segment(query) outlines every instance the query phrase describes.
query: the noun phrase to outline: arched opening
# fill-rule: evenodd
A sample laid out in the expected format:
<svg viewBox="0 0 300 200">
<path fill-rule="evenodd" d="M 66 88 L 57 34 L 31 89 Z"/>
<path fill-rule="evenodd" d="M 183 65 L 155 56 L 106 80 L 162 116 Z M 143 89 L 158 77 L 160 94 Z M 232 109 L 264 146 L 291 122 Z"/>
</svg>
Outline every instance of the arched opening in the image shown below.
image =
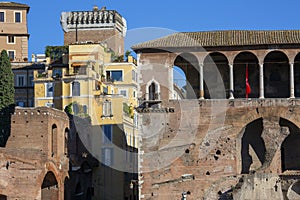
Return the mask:
<svg viewBox="0 0 300 200">
<path fill-rule="evenodd" d="M 247 96 L 250 98 L 258 98 L 259 96 L 259 66 L 257 57 L 252 53 L 248 52 L 242 52 L 235 57 L 233 66 L 234 68 L 234 97 L 237 98 L 245 98 L 246 96 L 246 72 L 248 69 L 248 80 L 251 90 L 250 94 Z"/>
<path fill-rule="evenodd" d="M 149 100 L 157 100 L 158 98 L 158 85 L 154 82 L 152 82 L 149 87 Z"/>
<path fill-rule="evenodd" d="M 51 155 L 52 157 L 56 155 L 57 153 L 57 128 L 56 124 L 54 124 L 52 125 L 51 140 Z"/>
<path fill-rule="evenodd" d="M 5 195 L 0 194 L 0 200 L 7 200 L 7 196 Z"/>
<path fill-rule="evenodd" d="M 298 127 L 296 125 L 289 121 L 281 118 L 280 121 L 280 126 L 283 127 L 288 127 L 290 133 L 283 142 L 281 146 L 281 156 L 282 172 L 283 172 L 287 170 L 300 170 L 300 161 L 299 163 L 300 157 L 300 148 L 295 148 L 300 146 L 300 131 Z"/>
<path fill-rule="evenodd" d="M 185 85 L 181 87 L 185 88 L 186 94 L 186 98 L 189 99 L 195 99 L 200 97 L 200 83 L 199 68 L 198 59 L 193 55 L 189 53 L 184 53 L 178 56 L 177 56 L 174 62 L 174 66 L 176 66 L 180 68 L 184 73 L 186 78 L 185 81 Z"/>
<path fill-rule="evenodd" d="M 65 135 L 64 140 L 64 154 L 67 155 L 68 155 L 68 147 L 69 133 L 69 129 L 67 128 L 65 128 L 65 130 L 64 137 Z"/>
<path fill-rule="evenodd" d="M 288 57 L 282 52 L 278 51 L 274 51 L 272 52 L 271 52 L 265 57 L 264 62 L 264 79 L 265 97 L 268 98 L 288 98 L 290 95 L 290 91 L 289 86 L 290 82 L 289 71 L 289 62 Z"/>
<path fill-rule="evenodd" d="M 58 183 L 56 178 L 52 171 L 48 171 L 43 181 L 41 188 L 42 192 L 41 193 L 41 200 L 58 199 L 59 199 L 59 192 Z"/>
<path fill-rule="evenodd" d="M 295 97 L 300 97 L 300 54 L 299 52 L 295 58 L 294 63 L 294 78 L 295 84 L 294 82 L 295 88 Z"/>
<path fill-rule="evenodd" d="M 176 99 L 186 99 L 186 82 L 187 82 L 186 78 L 185 73 L 181 68 L 177 66 L 173 66 L 173 80 L 174 94 L 173 98 Z"/>
<path fill-rule="evenodd" d="M 204 76 L 204 97 L 207 99 L 215 98 L 216 99 L 222 99 L 229 98 L 229 94 L 230 90 L 229 85 L 230 81 L 229 76 L 229 69 L 228 60 L 224 54 L 216 52 L 214 53 L 210 53 L 204 60 L 204 66 L 203 70 Z"/>
<path fill-rule="evenodd" d="M 242 163 L 242 174 L 246 174 L 259 168 L 264 163 L 265 159 L 265 155 L 266 149 L 264 141 L 262 137 L 261 136 L 263 129 L 263 120 L 264 119 L 260 118 L 248 124 L 245 129 L 244 132 L 242 139 L 242 147 L 241 151 Z"/>
</svg>

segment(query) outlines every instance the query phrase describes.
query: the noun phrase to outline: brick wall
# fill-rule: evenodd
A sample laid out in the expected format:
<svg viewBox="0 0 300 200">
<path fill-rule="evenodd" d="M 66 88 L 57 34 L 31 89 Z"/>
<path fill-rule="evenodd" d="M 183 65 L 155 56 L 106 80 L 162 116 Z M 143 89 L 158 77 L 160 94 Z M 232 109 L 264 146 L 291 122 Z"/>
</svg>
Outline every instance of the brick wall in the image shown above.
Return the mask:
<svg viewBox="0 0 300 200">
<path fill-rule="evenodd" d="M 300 121 L 297 117 L 300 113 L 300 100 L 267 99 L 250 101 L 244 100 L 206 100 L 202 101 L 194 100 L 171 101 L 164 106 L 175 108 L 175 113 L 146 112 L 140 114 L 140 134 L 142 138 L 140 180 L 141 195 L 142 199 L 180 199 L 183 191 L 190 193 L 186 199 L 192 200 L 201 199 L 218 199 L 233 188 L 237 199 L 245 199 L 248 195 L 240 196 L 243 192 L 238 189 L 243 187 L 247 193 L 253 197 L 272 196 L 273 199 L 280 199 L 283 194 L 282 190 L 274 191 L 273 179 L 268 183 L 268 175 L 279 178 L 282 173 L 281 165 L 282 159 L 280 152 L 283 134 L 286 138 L 288 134 L 284 124 L 279 124 L 282 118 L 299 127 Z M 266 154 L 265 162 L 261 163 L 255 159 L 253 149 L 248 152 L 253 158 L 252 170 L 254 170 L 256 179 L 252 182 L 247 182 L 248 186 L 243 185 L 243 181 L 255 178 L 252 173 L 242 174 L 242 141 L 246 126 L 257 119 L 262 119 L 264 128 L 262 133 Z M 276 126 L 268 127 L 268 124 L 277 124 Z M 246 189 L 249 185 L 254 190 Z M 256 196 L 263 191 L 266 193 Z M 262 187 L 255 187 L 260 183 Z M 291 177 L 285 172 L 286 177 Z"/>
</svg>

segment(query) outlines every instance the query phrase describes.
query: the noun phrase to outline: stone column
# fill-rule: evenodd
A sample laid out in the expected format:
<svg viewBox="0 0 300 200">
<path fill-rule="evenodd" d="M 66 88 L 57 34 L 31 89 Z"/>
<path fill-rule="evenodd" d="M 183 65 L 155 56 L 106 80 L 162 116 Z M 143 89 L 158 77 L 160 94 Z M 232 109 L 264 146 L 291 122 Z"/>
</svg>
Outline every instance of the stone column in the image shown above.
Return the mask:
<svg viewBox="0 0 300 200">
<path fill-rule="evenodd" d="M 264 71 L 263 64 L 259 64 L 259 84 L 260 82 L 259 87 L 260 85 L 259 92 L 259 98 L 262 99 L 264 98 Z"/>
<path fill-rule="evenodd" d="M 295 98 L 294 87 L 294 63 L 290 63 L 290 98 Z"/>
<path fill-rule="evenodd" d="M 200 99 L 204 99 L 204 79 L 203 68 L 203 64 L 200 64 L 199 66 L 200 80 Z"/>
<path fill-rule="evenodd" d="M 229 90 L 230 94 L 229 99 L 234 99 L 234 93 L 233 95 L 234 91 L 234 77 L 233 73 L 234 75 L 233 70 L 233 64 L 229 64 L 230 75 L 229 73 L 230 77 L 230 92 Z"/>
</svg>

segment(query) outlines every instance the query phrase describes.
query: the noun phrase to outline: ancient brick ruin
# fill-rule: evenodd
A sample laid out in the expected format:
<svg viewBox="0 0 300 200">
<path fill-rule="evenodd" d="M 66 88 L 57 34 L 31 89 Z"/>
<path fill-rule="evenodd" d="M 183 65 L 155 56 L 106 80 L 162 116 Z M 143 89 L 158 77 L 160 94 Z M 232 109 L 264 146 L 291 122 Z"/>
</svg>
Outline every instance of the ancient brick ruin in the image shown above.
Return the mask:
<svg viewBox="0 0 300 200">
<path fill-rule="evenodd" d="M 139 166 L 140 172 L 139 176 L 140 198 L 149 200 L 180 199 L 196 200 L 203 199 L 215 200 L 232 199 L 240 200 L 245 199 L 300 199 L 300 165 L 299 160 L 300 152 L 298 147 L 300 143 L 300 121 L 298 117 L 300 113 L 299 88 L 299 42 L 297 38 L 299 31 L 216 31 L 210 32 L 178 33 L 159 39 L 135 45 L 133 49 L 138 53 L 140 72 L 140 86 L 141 106 L 137 109 L 140 114 L 139 132 L 141 139 Z M 178 88 L 173 77 L 173 66 L 179 67 L 184 73 L 187 81 L 184 90 Z M 246 99 L 246 85 L 245 80 L 248 72 L 252 91 Z"/>
</svg>

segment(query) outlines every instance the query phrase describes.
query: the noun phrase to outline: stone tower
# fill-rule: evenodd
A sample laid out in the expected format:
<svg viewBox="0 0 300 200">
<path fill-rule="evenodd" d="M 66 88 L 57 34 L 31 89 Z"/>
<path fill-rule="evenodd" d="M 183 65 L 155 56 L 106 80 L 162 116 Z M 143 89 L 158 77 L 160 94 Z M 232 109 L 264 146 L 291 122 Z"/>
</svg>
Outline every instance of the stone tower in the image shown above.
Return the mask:
<svg viewBox="0 0 300 200">
<path fill-rule="evenodd" d="M 118 55 L 124 54 L 124 39 L 127 30 L 126 21 L 117 11 L 113 10 L 106 10 L 106 7 L 101 8 L 100 10 L 95 6 L 92 11 L 80 11 L 62 12 L 61 17 L 61 23 L 64 33 L 64 44 L 67 45 L 74 43 L 102 43 L 112 50 Z"/>
</svg>

